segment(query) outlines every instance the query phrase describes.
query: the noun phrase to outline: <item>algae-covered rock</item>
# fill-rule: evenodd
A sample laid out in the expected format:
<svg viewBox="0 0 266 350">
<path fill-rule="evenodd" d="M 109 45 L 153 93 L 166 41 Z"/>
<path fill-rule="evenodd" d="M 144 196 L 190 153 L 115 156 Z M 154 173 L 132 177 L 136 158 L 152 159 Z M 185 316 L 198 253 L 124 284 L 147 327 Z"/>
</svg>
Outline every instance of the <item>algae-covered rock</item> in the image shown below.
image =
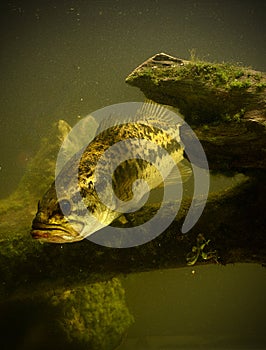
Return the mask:
<svg viewBox="0 0 266 350">
<path fill-rule="evenodd" d="M 236 65 L 224 63 L 212 63 L 193 59 L 189 61 L 173 57 L 164 53 L 160 53 L 150 58 L 138 67 L 126 78 L 126 82 L 131 85 L 140 88 L 146 97 L 160 103 L 178 108 L 195 132 L 204 147 L 211 169 L 230 170 L 235 170 L 251 168 L 266 168 L 266 74 L 258 71 Z M 181 129 L 181 137 L 187 147 L 191 143 L 186 129 Z"/>
<path fill-rule="evenodd" d="M 101 349 L 105 350 L 113 349 L 119 345 L 123 336 L 132 322 L 133 319 L 128 310 L 125 303 L 125 294 L 120 282 L 116 277 L 111 280 L 106 282 L 98 282 L 85 286 L 70 290 L 66 290 L 61 294 L 52 296 L 52 304 L 60 307 L 61 313 L 61 317 L 58 321 L 61 328 L 65 333 L 70 342 L 86 345 L 90 349 L 100 350 Z"/>
<path fill-rule="evenodd" d="M 242 114 L 247 111 L 265 108 L 266 84 L 266 77 L 265 73 L 236 65 L 225 63 L 212 63 L 194 59 L 190 61 L 181 59 L 162 53 L 152 57 L 139 66 L 126 78 L 126 82 L 133 86 L 139 87 L 147 97 L 157 102 L 174 106 L 179 108 L 188 121 L 196 124 L 201 123 L 220 121 L 224 118 L 240 118 Z"/>
<path fill-rule="evenodd" d="M 1 348 L 8 349 L 25 349 L 29 350 L 38 349 L 70 349 L 111 350 L 116 348 L 120 343 L 132 322 L 133 318 L 126 307 L 124 291 L 118 278 L 113 278 L 105 281 L 92 283 L 81 286 L 51 290 L 47 292 L 40 293 L 33 290 L 32 294 L 24 295 L 17 294 L 15 298 L 0 303 L 1 319 L 0 324 L 1 344 Z M 14 337 L 14 326 L 16 326 L 16 336 Z"/>
</svg>

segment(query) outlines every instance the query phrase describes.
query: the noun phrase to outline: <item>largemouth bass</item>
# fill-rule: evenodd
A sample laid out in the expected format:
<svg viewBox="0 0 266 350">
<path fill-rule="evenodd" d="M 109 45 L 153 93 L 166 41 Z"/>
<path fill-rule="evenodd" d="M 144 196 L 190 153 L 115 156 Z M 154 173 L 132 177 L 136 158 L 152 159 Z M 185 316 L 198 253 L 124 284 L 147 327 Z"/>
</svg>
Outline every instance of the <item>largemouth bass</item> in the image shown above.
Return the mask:
<svg viewBox="0 0 266 350">
<path fill-rule="evenodd" d="M 108 226 L 116 219 L 122 216 L 124 212 L 132 212 L 142 202 L 148 191 L 155 188 L 163 182 L 164 178 L 170 174 L 173 166 L 165 156 L 165 150 L 172 158 L 180 170 L 180 178 L 176 180 L 182 182 L 182 176 L 188 178 L 191 174 L 191 169 L 182 164 L 184 149 L 180 140 L 179 130 L 180 126 L 171 116 L 172 112 L 154 103 L 145 102 L 141 109 L 137 111 L 135 118 L 118 123 L 106 128 L 106 121 L 100 123 L 96 136 L 89 144 L 71 157 L 58 174 L 55 181 L 50 187 L 38 204 L 38 211 L 33 221 L 31 233 L 34 238 L 47 242 L 63 243 L 79 241 L 85 238 L 104 227 Z M 115 160 L 118 165 L 112 175 L 112 189 L 105 190 L 107 173 L 111 171 L 110 164 Z M 143 147 L 143 142 L 158 145 L 155 147 Z M 112 149 L 112 145 L 119 145 L 122 141 L 126 141 L 121 147 Z M 163 176 L 154 165 L 158 164 L 163 171 Z M 164 152 L 160 151 L 157 146 L 161 147 Z M 104 194 L 99 196 L 102 188 Z M 105 204 L 112 202 L 111 206 Z M 108 152 L 108 157 L 104 157 Z M 144 180 L 146 184 L 139 180 Z"/>
</svg>

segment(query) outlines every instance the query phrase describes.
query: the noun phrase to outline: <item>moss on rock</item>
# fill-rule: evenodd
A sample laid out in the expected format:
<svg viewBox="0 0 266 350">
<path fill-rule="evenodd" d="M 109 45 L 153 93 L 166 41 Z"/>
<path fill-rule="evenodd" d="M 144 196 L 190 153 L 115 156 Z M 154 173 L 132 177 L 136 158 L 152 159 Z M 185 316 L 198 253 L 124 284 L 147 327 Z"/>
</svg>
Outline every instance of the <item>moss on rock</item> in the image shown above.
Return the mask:
<svg viewBox="0 0 266 350">
<path fill-rule="evenodd" d="M 243 109 L 246 111 L 256 109 L 265 104 L 265 97 L 266 77 L 264 73 L 255 71 L 249 68 L 227 63 L 213 63 L 196 60 L 189 61 L 178 59 L 165 54 L 159 54 L 150 58 L 137 68 L 126 78 L 126 82 L 133 86 L 139 87 L 147 97 L 159 103 L 167 104 L 178 108 L 190 124 L 201 125 L 205 123 L 212 123 L 223 122 L 224 116 L 230 116 L 231 119 L 235 114 L 240 114 Z M 164 57 L 164 61 L 158 58 Z"/>
<path fill-rule="evenodd" d="M 115 348 L 120 342 L 123 336 L 134 319 L 130 314 L 125 303 L 125 293 L 118 278 L 114 278 L 105 282 L 98 282 L 73 289 L 65 290 L 63 293 L 54 295 L 51 300 L 52 304 L 60 308 L 61 317 L 58 320 L 60 328 L 63 330 L 70 342 L 74 342 L 77 345 L 83 345 L 92 350 L 110 350 Z"/>
<path fill-rule="evenodd" d="M 85 285 L 68 288 L 51 289 L 45 292 L 33 290 L 32 294 L 18 293 L 11 298 L 0 303 L 1 319 L 0 324 L 1 343 L 4 349 L 48 349 L 80 350 L 84 349 L 97 350 L 112 350 L 118 346 L 126 333 L 128 328 L 133 323 L 133 318 L 129 312 L 125 302 L 125 294 L 119 279 L 113 278 L 105 281 L 90 283 Z M 13 336 L 14 328 L 17 333 L 15 337 Z"/>
</svg>

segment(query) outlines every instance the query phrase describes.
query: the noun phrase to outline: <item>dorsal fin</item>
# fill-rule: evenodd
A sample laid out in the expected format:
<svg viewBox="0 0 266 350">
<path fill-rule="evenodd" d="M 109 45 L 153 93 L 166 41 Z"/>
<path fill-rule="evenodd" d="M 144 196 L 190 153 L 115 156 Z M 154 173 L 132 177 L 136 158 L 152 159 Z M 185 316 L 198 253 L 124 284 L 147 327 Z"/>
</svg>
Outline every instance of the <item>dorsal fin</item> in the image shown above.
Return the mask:
<svg viewBox="0 0 266 350">
<path fill-rule="evenodd" d="M 115 106 L 115 108 L 109 112 L 109 116 L 104 118 L 100 123 L 98 128 L 97 133 L 100 133 L 109 128 L 114 126 L 123 124 L 128 123 L 141 122 L 153 125 L 164 129 L 175 128 L 181 124 L 181 118 L 177 118 L 176 112 L 166 106 L 161 105 L 155 102 L 150 100 L 146 100 L 145 102 L 141 103 L 136 102 L 124 103 Z"/>
<path fill-rule="evenodd" d="M 176 126 L 176 118 L 174 118 L 174 112 L 169 109 L 168 106 L 162 105 L 159 104 L 151 100 L 145 100 L 145 101 L 140 109 L 138 110 L 137 115 L 138 118 L 143 119 L 148 121 L 153 120 L 163 121 L 164 123 L 173 124 L 173 122 Z"/>
</svg>

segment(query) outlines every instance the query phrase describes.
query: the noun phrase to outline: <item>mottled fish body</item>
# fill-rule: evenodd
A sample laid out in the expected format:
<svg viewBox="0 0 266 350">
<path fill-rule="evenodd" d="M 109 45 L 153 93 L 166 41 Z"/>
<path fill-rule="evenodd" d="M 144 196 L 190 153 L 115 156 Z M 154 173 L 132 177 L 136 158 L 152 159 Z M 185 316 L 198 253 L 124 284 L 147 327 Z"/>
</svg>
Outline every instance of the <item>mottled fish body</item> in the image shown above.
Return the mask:
<svg viewBox="0 0 266 350">
<path fill-rule="evenodd" d="M 32 225 L 32 236 L 43 241 L 61 243 L 79 241 L 111 223 L 120 216 L 122 212 L 134 210 L 145 194 L 145 187 L 140 179 L 145 180 L 151 190 L 156 188 L 171 171 L 173 166 L 164 158 L 164 152 L 160 152 L 160 148 L 166 150 L 180 168 L 182 173 L 190 176 L 190 169 L 182 165 L 183 155 L 184 150 L 180 141 L 179 130 L 180 125 L 177 125 L 176 120 L 168 115 L 167 110 L 159 105 L 149 102 L 143 104 L 143 108 L 138 112 L 135 119 L 112 125 L 106 129 L 106 123 L 100 124 L 96 137 L 90 142 L 86 148 L 79 151 L 65 164 L 57 176 L 55 181 L 47 191 L 38 205 L 38 211 Z M 99 189 L 107 185 L 105 179 L 110 170 L 110 164 L 116 160 L 118 165 L 120 159 L 126 159 L 115 170 L 112 176 L 113 191 L 103 191 L 104 198 L 99 198 Z M 159 146 L 143 148 L 143 144 L 141 140 Z M 123 141 L 127 141 L 120 148 L 112 150 L 112 146 Z M 163 177 L 153 164 L 158 164 L 164 171 Z M 108 158 L 101 162 L 105 153 L 109 149 Z M 111 208 L 103 203 L 110 202 L 114 203 Z M 148 158 L 150 162 L 143 160 L 143 155 Z M 97 219 L 91 221 L 92 216 Z"/>
</svg>

